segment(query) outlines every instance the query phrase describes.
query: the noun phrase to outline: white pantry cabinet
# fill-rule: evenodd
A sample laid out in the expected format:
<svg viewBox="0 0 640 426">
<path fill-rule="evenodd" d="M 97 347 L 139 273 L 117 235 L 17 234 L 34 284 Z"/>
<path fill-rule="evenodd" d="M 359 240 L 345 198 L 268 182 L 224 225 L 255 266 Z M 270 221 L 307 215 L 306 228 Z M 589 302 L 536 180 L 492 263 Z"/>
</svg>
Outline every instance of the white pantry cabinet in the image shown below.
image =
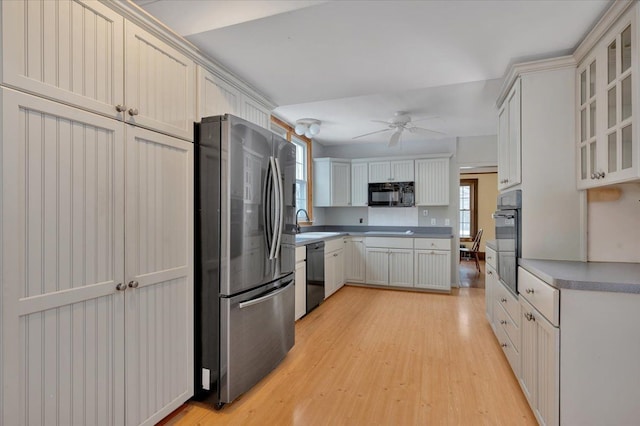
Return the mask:
<svg viewBox="0 0 640 426">
<path fill-rule="evenodd" d="M 514 186 L 521 182 L 521 83 L 519 78 L 514 82 L 512 87 L 499 109 L 498 118 L 499 125 L 498 130 L 498 189 L 501 190 Z"/>
<path fill-rule="evenodd" d="M 352 160 L 351 167 L 351 206 L 368 206 L 368 163 Z"/>
<path fill-rule="evenodd" d="M 365 277 L 366 257 L 364 239 L 363 237 L 345 237 L 345 278 L 346 282 L 365 283 Z"/>
<path fill-rule="evenodd" d="M 434 158 L 430 159 L 423 159 L 415 160 L 415 204 L 418 206 L 443 206 L 449 204 L 450 183 L 449 174 L 449 158 Z"/>
<path fill-rule="evenodd" d="M 351 167 L 350 160 L 337 159 L 331 158 L 318 158 L 314 160 L 314 166 L 313 170 L 314 176 L 313 186 L 314 194 L 313 200 L 316 207 L 325 207 L 348 206 L 351 204 L 350 191 Z"/>
<path fill-rule="evenodd" d="M 369 183 L 402 182 L 407 182 L 414 181 L 414 160 L 397 160 L 393 161 L 369 161 Z"/>
<path fill-rule="evenodd" d="M 297 320 L 306 314 L 306 246 L 301 246 L 295 248 L 295 261 L 296 259 L 295 268 L 295 320 Z"/>
<path fill-rule="evenodd" d="M 54 2 L 16 1 L 2 2 L 3 84 L 94 112 L 192 141 L 195 113 L 195 65 L 191 59 L 141 28 L 125 19 L 102 3 L 76 0 L 63 0 Z"/>
<path fill-rule="evenodd" d="M 634 6 L 612 26 L 577 68 L 577 114 L 576 119 L 578 123 L 577 142 L 577 181 L 579 189 L 589 188 L 636 180 L 640 178 L 640 158 L 638 137 L 634 132 L 637 122 L 633 112 L 638 106 L 637 72 L 638 67 L 636 55 L 638 36 L 636 28 L 637 6 Z"/>
<path fill-rule="evenodd" d="M 193 160 L 192 144 L 51 101 L 4 88 L 1 93 L 3 123 L 17 123 L 2 128 L 1 208 L 2 226 L 2 304 L 1 411 L 3 424 L 26 424 L 28 419 L 53 419 L 60 424 L 155 424 L 193 395 L 193 280 L 192 276 Z"/>
</svg>

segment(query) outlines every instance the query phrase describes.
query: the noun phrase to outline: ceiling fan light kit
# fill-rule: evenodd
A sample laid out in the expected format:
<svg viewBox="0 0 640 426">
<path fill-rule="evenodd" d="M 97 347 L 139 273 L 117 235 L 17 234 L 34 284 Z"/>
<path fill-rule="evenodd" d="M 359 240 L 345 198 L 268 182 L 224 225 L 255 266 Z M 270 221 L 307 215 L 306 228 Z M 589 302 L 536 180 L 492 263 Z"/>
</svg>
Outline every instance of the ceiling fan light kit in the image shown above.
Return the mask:
<svg viewBox="0 0 640 426">
<path fill-rule="evenodd" d="M 321 121 L 314 119 L 301 119 L 296 121 L 296 126 L 295 124 L 294 130 L 296 134 L 301 136 L 303 135 L 308 138 L 311 138 L 315 136 L 320 132 L 321 127 Z"/>
</svg>

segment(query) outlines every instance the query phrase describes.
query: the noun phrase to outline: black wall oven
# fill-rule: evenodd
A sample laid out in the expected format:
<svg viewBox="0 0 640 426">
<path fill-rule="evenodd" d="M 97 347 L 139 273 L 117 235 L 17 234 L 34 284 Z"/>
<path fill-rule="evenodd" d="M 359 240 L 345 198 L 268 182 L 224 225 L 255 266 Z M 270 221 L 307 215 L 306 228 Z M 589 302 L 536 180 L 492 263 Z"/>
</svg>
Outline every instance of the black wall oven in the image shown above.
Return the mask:
<svg viewBox="0 0 640 426">
<path fill-rule="evenodd" d="M 518 295 L 517 278 L 517 271 L 518 259 L 521 254 L 521 212 L 522 214 L 521 190 L 514 190 L 498 195 L 497 206 L 498 210 L 492 215 L 495 221 L 497 256 L 497 270 L 500 281 L 515 295 Z"/>
<path fill-rule="evenodd" d="M 368 207 L 411 207 L 415 205 L 414 192 L 414 182 L 394 182 L 392 183 L 369 183 L 368 190 Z"/>
</svg>

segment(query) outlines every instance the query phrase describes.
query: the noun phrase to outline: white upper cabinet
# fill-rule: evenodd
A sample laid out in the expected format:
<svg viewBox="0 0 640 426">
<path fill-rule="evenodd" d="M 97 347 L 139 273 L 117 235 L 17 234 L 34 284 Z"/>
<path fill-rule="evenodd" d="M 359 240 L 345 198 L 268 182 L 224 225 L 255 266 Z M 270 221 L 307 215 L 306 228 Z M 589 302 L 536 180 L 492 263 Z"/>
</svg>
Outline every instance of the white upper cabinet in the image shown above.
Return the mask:
<svg viewBox="0 0 640 426">
<path fill-rule="evenodd" d="M 47 98 L 188 140 L 192 140 L 195 114 L 195 66 L 192 60 L 99 2 L 61 0 L 57 1 L 18 1 L 2 2 L 3 83 Z"/>
<path fill-rule="evenodd" d="M 501 190 L 514 186 L 521 183 L 521 87 L 520 79 L 516 79 L 509 93 L 505 99 L 499 110 L 498 145 L 498 188 Z"/>
<path fill-rule="evenodd" d="M 351 167 L 351 206 L 368 206 L 368 164 L 365 162 L 352 162 Z"/>
<path fill-rule="evenodd" d="M 314 159 L 314 166 L 313 170 L 314 176 L 314 206 L 319 207 L 349 206 L 351 202 L 350 195 L 350 190 L 351 168 L 350 160 L 346 160 L 327 158 Z"/>
<path fill-rule="evenodd" d="M 394 182 L 407 182 L 414 181 L 414 160 L 400 160 L 398 161 L 379 161 L 369 162 L 369 183 Z"/>
<path fill-rule="evenodd" d="M 2 80 L 3 84 L 94 112 L 115 118 L 122 118 L 123 114 L 116 110 L 116 105 L 124 105 L 123 45 L 124 25 L 123 17 L 99 2 L 59 1 L 3 1 L 0 5 L 2 9 Z"/>
<path fill-rule="evenodd" d="M 433 159 L 421 159 L 415 161 L 415 179 L 416 205 L 420 206 L 439 205 L 449 205 L 449 185 L 449 158 L 435 158 Z"/>
<path fill-rule="evenodd" d="M 270 111 L 262 105 L 251 98 L 245 94 L 243 94 L 242 99 L 242 105 L 241 116 L 245 119 L 264 128 L 269 128 L 270 124 Z"/>
<path fill-rule="evenodd" d="M 218 115 L 222 115 L 227 113 L 240 116 L 241 106 L 241 94 L 237 89 L 216 76 L 212 73 L 202 67 L 198 67 L 198 111 L 197 116 L 198 122 L 204 117 Z"/>
<path fill-rule="evenodd" d="M 193 124 L 195 117 L 195 63 L 186 56 L 134 24 L 127 21 L 125 25 L 125 90 L 126 122 L 193 141 Z"/>
<path fill-rule="evenodd" d="M 632 110 L 637 107 L 637 58 L 634 51 L 637 47 L 636 14 L 634 7 L 609 30 L 581 63 L 577 70 L 577 114 L 576 119 L 578 123 L 577 142 L 577 181 L 579 189 L 601 186 L 640 179 L 640 154 L 638 150 L 638 138 L 633 129 L 638 124 Z"/>
</svg>

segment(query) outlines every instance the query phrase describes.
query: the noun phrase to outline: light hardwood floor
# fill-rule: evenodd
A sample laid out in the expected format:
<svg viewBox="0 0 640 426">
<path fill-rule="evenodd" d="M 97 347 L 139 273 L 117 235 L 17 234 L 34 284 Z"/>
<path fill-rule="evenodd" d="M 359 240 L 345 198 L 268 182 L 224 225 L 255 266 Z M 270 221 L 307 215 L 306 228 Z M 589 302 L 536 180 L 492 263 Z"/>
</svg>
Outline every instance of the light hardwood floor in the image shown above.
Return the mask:
<svg viewBox="0 0 640 426">
<path fill-rule="evenodd" d="M 487 425 L 536 425 L 535 419 L 484 316 L 484 290 L 473 288 L 455 289 L 452 295 L 446 295 L 375 289 L 346 286 L 305 317 L 296 323 L 296 345 L 277 369 L 233 403 L 218 411 L 199 403 L 189 403 L 165 421 L 166 425 Z"/>
</svg>

